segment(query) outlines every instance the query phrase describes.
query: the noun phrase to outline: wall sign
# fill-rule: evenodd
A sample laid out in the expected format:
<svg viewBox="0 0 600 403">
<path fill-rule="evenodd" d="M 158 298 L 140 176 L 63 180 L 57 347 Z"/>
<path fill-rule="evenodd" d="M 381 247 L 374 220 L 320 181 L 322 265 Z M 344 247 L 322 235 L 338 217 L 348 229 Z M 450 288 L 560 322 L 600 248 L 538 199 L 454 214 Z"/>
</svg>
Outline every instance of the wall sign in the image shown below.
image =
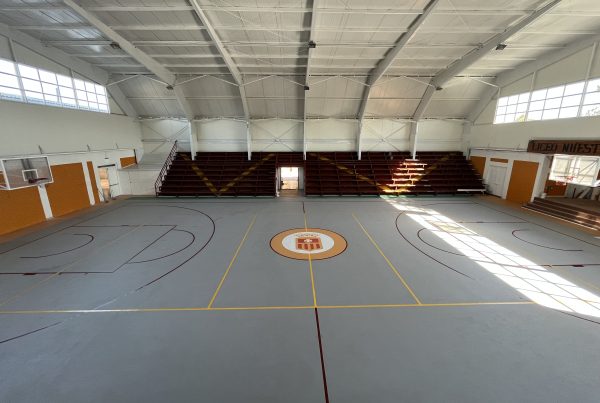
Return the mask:
<svg viewBox="0 0 600 403">
<path fill-rule="evenodd" d="M 587 141 L 559 140 L 530 140 L 529 142 L 527 151 L 532 153 L 553 154 L 580 155 L 600 155 L 600 141 L 594 140 Z"/>
</svg>

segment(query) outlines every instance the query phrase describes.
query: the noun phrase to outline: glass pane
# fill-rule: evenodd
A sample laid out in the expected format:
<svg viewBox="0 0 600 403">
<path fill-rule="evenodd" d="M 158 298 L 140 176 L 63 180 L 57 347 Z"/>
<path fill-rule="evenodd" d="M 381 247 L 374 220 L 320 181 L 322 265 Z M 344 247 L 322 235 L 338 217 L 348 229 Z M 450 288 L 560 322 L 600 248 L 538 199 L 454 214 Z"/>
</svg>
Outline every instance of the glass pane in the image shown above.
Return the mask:
<svg viewBox="0 0 600 403">
<path fill-rule="evenodd" d="M 509 105 L 507 108 L 507 114 L 512 114 L 516 112 L 516 105 Z"/>
<path fill-rule="evenodd" d="M 0 85 L 8 87 L 19 88 L 19 85 L 17 77 L 12 75 L 0 73 Z"/>
<path fill-rule="evenodd" d="M 508 97 L 503 97 L 498 100 L 498 106 L 506 106 L 508 101 Z"/>
<path fill-rule="evenodd" d="M 521 103 L 517 105 L 516 113 L 523 113 L 527 111 L 527 108 L 528 104 L 526 103 Z"/>
<path fill-rule="evenodd" d="M 89 106 L 91 110 L 92 109 L 97 110 L 98 108 L 98 104 L 95 102 L 89 102 Z"/>
<path fill-rule="evenodd" d="M 545 89 L 542 90 L 534 91 L 531 96 L 531 101 L 533 101 L 544 100 L 546 97 L 547 90 Z"/>
<path fill-rule="evenodd" d="M 0 72 L 16 75 L 16 71 L 14 63 L 13 63 L 9 61 L 0 59 Z"/>
<path fill-rule="evenodd" d="M 600 91 L 600 79 L 596 79 L 588 81 L 588 84 L 586 92 L 588 93 L 592 92 L 596 92 Z"/>
<path fill-rule="evenodd" d="M 514 113 L 512 114 L 507 114 L 505 118 L 505 123 L 510 123 L 514 122 L 516 117 Z"/>
<path fill-rule="evenodd" d="M 22 79 L 23 86 L 25 90 L 38 92 L 42 92 L 41 82 L 37 81 L 36 81 L 28 79 Z"/>
<path fill-rule="evenodd" d="M 21 99 L 22 97 L 21 92 L 19 89 L 4 87 L 0 86 L 0 95 L 5 96 L 7 96 L 11 98 L 17 98 Z"/>
<path fill-rule="evenodd" d="M 529 110 L 532 111 L 543 110 L 545 101 L 543 100 L 539 101 L 531 102 Z"/>
<path fill-rule="evenodd" d="M 86 91 L 90 92 L 94 92 L 95 94 L 95 84 L 94 84 L 90 82 L 85 82 L 85 85 Z"/>
<path fill-rule="evenodd" d="M 39 79 L 37 69 L 24 65 L 19 64 L 18 66 L 20 74 L 23 77 L 29 78 L 37 80 Z"/>
<path fill-rule="evenodd" d="M 509 105 L 516 104 L 518 101 L 518 97 L 519 99 L 518 95 L 514 95 L 514 96 L 509 97 L 508 102 Z"/>
<path fill-rule="evenodd" d="M 41 81 L 53 84 L 56 84 L 56 74 L 54 73 L 48 72 L 43 70 L 39 70 L 40 79 Z"/>
<path fill-rule="evenodd" d="M 559 109 L 551 109 L 549 110 L 544 110 L 542 118 L 542 120 L 557 119 L 559 114 Z"/>
<path fill-rule="evenodd" d="M 564 93 L 565 96 L 583 93 L 585 85 L 585 82 L 579 82 L 572 84 L 566 85 Z"/>
<path fill-rule="evenodd" d="M 42 83 L 42 86 L 44 94 L 52 95 L 56 96 L 57 94 L 57 88 L 59 88 L 55 85 L 44 83 Z"/>
<path fill-rule="evenodd" d="M 31 101 L 41 100 L 42 101 L 44 100 L 43 95 L 43 94 L 35 92 L 26 91 L 25 94 L 27 99 Z"/>
<path fill-rule="evenodd" d="M 564 107 L 579 106 L 582 96 L 580 93 L 579 95 L 565 96 L 562 101 L 562 107 Z"/>
<path fill-rule="evenodd" d="M 64 87 L 67 87 L 72 88 L 73 86 L 73 81 L 71 77 L 69 77 L 62 75 L 57 75 L 57 78 L 58 84 Z"/>
<path fill-rule="evenodd" d="M 528 102 L 529 100 L 530 93 L 523 93 L 525 94 L 520 94 L 518 100 L 519 103 Z"/>
<path fill-rule="evenodd" d="M 506 113 L 506 107 L 498 107 L 497 112 L 498 115 L 502 114 L 502 115 Z"/>
<path fill-rule="evenodd" d="M 562 108 L 560 111 L 559 118 L 572 118 L 577 117 L 579 110 L 579 106 L 574 106 L 576 107 Z"/>
<path fill-rule="evenodd" d="M 540 120 L 542 119 L 542 111 L 531 111 L 528 113 L 527 120 L 531 121 Z"/>
<path fill-rule="evenodd" d="M 105 88 L 103 86 L 99 85 L 95 85 L 96 91 L 97 94 L 102 95 L 106 95 Z"/>
<path fill-rule="evenodd" d="M 581 116 L 600 116 L 600 104 L 596 104 L 598 105 L 591 105 L 583 106 L 582 109 Z"/>
<path fill-rule="evenodd" d="M 97 98 L 95 93 L 89 93 L 88 91 L 87 96 L 88 101 L 95 102 L 97 102 Z"/>
<path fill-rule="evenodd" d="M 54 103 L 58 103 L 58 97 L 56 96 L 50 95 L 46 95 L 45 93 L 44 97 L 47 102 Z"/>
<path fill-rule="evenodd" d="M 84 81 L 77 79 L 72 80 L 74 81 L 75 87 L 76 89 L 85 91 L 85 85 Z"/>
<path fill-rule="evenodd" d="M 550 109 L 559 108 L 561 105 L 562 98 L 554 98 L 552 99 L 547 99 L 545 103 L 545 109 Z"/>
<path fill-rule="evenodd" d="M 555 87 L 548 89 L 548 92 L 546 98 L 549 98 L 562 97 L 564 90 L 564 86 L 557 86 L 559 87 Z"/>
<path fill-rule="evenodd" d="M 75 98 L 75 94 L 73 89 L 69 88 L 61 87 L 59 87 L 59 89 L 61 97 L 64 97 Z"/>
<path fill-rule="evenodd" d="M 77 90 L 77 99 L 80 100 L 87 101 L 87 93 L 84 91 Z"/>
<path fill-rule="evenodd" d="M 99 109 L 104 112 L 108 112 L 108 106 L 104 104 L 99 104 Z"/>
<path fill-rule="evenodd" d="M 88 102 L 84 101 L 78 100 L 78 104 L 80 108 L 84 109 L 88 109 L 89 107 L 89 106 Z"/>
<path fill-rule="evenodd" d="M 102 95 L 98 95 L 97 98 L 99 103 L 108 104 L 107 99 L 106 97 Z"/>
<path fill-rule="evenodd" d="M 71 98 L 66 98 L 64 97 L 61 99 L 63 104 L 69 106 L 77 106 L 75 99 Z"/>
<path fill-rule="evenodd" d="M 584 103 L 585 104 L 595 104 L 600 103 L 600 92 L 595 92 L 597 93 L 589 93 L 585 96 Z"/>
</svg>

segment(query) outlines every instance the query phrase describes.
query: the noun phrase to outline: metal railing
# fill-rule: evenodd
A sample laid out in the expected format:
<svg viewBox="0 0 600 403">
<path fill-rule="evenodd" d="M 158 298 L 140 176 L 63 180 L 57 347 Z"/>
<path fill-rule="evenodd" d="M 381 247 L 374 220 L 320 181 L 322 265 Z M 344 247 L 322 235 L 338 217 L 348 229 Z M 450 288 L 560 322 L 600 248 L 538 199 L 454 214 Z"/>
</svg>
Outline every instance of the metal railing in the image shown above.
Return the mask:
<svg viewBox="0 0 600 403">
<path fill-rule="evenodd" d="M 167 174 L 170 167 L 172 163 L 176 156 L 178 149 L 178 145 L 176 140 L 159 174 L 155 183 L 155 192 L 156 196 L 158 196 L 164 179 Z"/>
</svg>

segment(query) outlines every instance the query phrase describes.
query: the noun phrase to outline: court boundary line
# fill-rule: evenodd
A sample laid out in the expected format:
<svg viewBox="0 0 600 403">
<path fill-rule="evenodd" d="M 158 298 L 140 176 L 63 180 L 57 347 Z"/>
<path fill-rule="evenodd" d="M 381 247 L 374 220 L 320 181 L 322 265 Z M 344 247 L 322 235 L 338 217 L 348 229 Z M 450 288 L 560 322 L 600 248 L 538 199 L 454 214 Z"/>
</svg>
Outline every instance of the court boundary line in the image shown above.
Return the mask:
<svg viewBox="0 0 600 403">
<path fill-rule="evenodd" d="M 215 291 L 214 292 L 210 301 L 206 309 L 214 309 L 213 305 L 232 267 L 237 259 L 239 253 L 256 221 L 257 213 L 255 213 L 252 219 L 247 228 L 245 233 L 236 250 L 226 270 L 222 276 Z"/>
<path fill-rule="evenodd" d="M 361 222 L 358 219 L 354 213 L 351 213 L 354 219 L 361 228 L 364 233 L 387 263 L 390 269 L 394 272 L 406 289 L 410 294 L 413 299 L 418 305 L 422 305 L 421 301 L 414 292 L 403 277 L 398 271 L 396 267 L 393 264 L 387 257 L 377 243 L 368 232 Z"/>
<path fill-rule="evenodd" d="M 425 309 L 438 308 L 469 307 L 494 306 L 524 306 L 539 305 L 532 301 L 490 301 L 488 302 L 472 302 L 405 304 L 376 304 L 354 305 L 320 305 L 316 307 L 311 305 L 291 306 L 249 306 L 227 307 L 178 307 L 134 308 L 96 309 L 51 309 L 29 310 L 0 310 L 0 315 L 31 315 L 54 314 L 91 314 L 114 313 L 150 313 L 173 312 L 191 312 L 262 311 L 308 310 L 321 309 L 335 310 L 366 309 L 384 309 L 421 308 Z"/>
</svg>

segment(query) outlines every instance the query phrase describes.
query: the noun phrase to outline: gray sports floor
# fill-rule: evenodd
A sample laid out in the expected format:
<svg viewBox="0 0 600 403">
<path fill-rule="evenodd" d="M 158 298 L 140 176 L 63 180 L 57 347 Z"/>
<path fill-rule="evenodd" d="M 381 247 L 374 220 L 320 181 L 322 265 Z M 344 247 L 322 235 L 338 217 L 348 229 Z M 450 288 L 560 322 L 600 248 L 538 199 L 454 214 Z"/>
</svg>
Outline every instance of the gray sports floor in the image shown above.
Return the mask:
<svg viewBox="0 0 600 403">
<path fill-rule="evenodd" d="M 206 199 L 129 199 L 0 245 L 0 402 L 388 402 L 596 402 L 600 401 L 600 239 L 538 216 L 479 199 L 479 198 L 370 199 L 352 198 L 210 200 Z M 311 262 L 280 257 L 268 245 L 277 232 L 306 226 L 331 230 L 345 237 L 349 247 L 337 257 Z"/>
</svg>

